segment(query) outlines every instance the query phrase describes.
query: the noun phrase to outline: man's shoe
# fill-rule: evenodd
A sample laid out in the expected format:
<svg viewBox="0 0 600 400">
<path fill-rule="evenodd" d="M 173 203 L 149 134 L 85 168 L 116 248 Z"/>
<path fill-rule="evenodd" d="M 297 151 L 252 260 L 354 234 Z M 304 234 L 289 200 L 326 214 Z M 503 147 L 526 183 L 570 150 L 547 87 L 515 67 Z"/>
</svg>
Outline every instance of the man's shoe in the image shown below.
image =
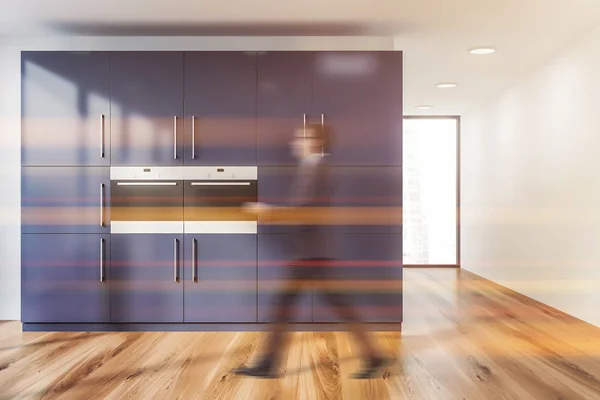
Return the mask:
<svg viewBox="0 0 600 400">
<path fill-rule="evenodd" d="M 274 373 L 273 368 L 267 365 L 259 365 L 252 367 L 243 367 L 235 369 L 233 372 L 237 375 L 260 378 L 271 379 L 277 378 L 277 374 Z"/>
<path fill-rule="evenodd" d="M 371 379 L 376 378 L 382 368 L 386 367 L 394 363 L 394 359 L 376 357 L 371 359 L 367 362 L 367 366 L 363 369 L 351 375 L 351 378 L 356 379 Z"/>
</svg>

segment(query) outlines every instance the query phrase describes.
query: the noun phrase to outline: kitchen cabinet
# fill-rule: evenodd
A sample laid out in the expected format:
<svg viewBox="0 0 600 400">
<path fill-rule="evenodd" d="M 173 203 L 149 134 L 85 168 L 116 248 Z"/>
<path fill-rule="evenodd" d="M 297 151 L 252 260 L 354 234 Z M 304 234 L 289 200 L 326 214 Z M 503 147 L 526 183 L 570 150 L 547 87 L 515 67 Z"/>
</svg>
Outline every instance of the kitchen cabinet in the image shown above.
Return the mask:
<svg viewBox="0 0 600 400">
<path fill-rule="evenodd" d="M 185 133 L 184 164 L 216 166 L 256 165 L 256 139 L 257 75 L 256 52 L 223 51 L 185 52 L 185 113 Z"/>
<path fill-rule="evenodd" d="M 211 323 L 257 323 L 257 289 L 256 285 L 257 273 L 256 259 L 257 247 L 257 239 L 255 234 L 186 234 L 185 238 L 184 297 L 184 321 L 188 323 L 200 322 Z"/>
<path fill-rule="evenodd" d="M 105 234 L 21 234 L 21 258 L 22 304 L 21 320 L 25 323 L 104 323 L 110 320 L 109 262 L 110 248 L 110 236 Z"/>
<path fill-rule="evenodd" d="M 403 119 L 402 96 L 402 53 L 391 51 L 349 51 L 330 52 L 315 52 L 314 69 L 314 105 L 313 118 L 330 126 L 332 130 L 331 163 L 337 165 L 360 166 L 401 166 L 402 156 L 402 123 Z"/>
<path fill-rule="evenodd" d="M 182 281 L 183 249 L 183 235 L 175 234 L 113 234 L 111 240 L 111 322 L 118 323 L 183 323 L 183 285 Z"/>
<path fill-rule="evenodd" d="M 110 81 L 111 97 L 111 165 L 182 165 L 183 161 L 184 136 L 183 132 L 184 72 L 184 53 L 173 51 L 125 51 L 111 53 L 111 77 Z"/>
<path fill-rule="evenodd" d="M 262 166 L 258 166 L 258 173 L 257 189 L 258 197 L 258 202 L 279 206 L 283 206 L 288 205 L 291 199 L 291 191 L 297 171 L 297 167 L 285 166 L 278 167 Z M 285 221 L 274 223 L 262 222 L 259 218 L 258 225 L 258 233 L 283 233 L 290 232 L 293 226 L 284 222 Z"/>
<path fill-rule="evenodd" d="M 110 115 L 109 52 L 29 51 L 21 53 L 21 119 L 22 166 L 101 166 L 110 164 Z"/>
<path fill-rule="evenodd" d="M 258 165 L 292 165 L 296 163 L 291 153 L 290 143 L 296 130 L 302 128 L 305 121 L 308 122 L 311 117 L 313 98 L 313 68 L 314 52 L 304 51 L 277 51 L 263 53 L 258 56 L 258 116 L 257 123 Z"/>
<path fill-rule="evenodd" d="M 289 242 L 289 238 L 287 234 L 278 233 L 274 234 L 258 234 L 258 322 L 274 322 L 274 309 L 277 305 L 277 295 L 284 289 L 285 285 L 290 283 L 289 279 L 289 274 L 294 272 L 286 265 L 290 262 Z M 312 320 L 312 289 L 307 289 L 306 291 L 302 291 L 294 305 L 293 312 L 289 320 L 291 322 L 299 322 L 310 323 Z"/>
<path fill-rule="evenodd" d="M 334 217 L 335 232 L 344 233 L 402 233 L 402 203 L 403 199 L 402 172 L 402 167 L 342 167 L 332 166 L 330 170 L 332 186 L 331 206 Z"/>
<path fill-rule="evenodd" d="M 335 242 L 338 249 L 338 256 L 327 284 L 338 289 L 348 296 L 358 313 L 361 319 L 367 322 L 402 322 L 402 235 L 396 234 L 362 234 L 343 233 L 335 235 Z M 338 322 L 343 321 L 319 293 L 315 291 L 313 299 L 313 322 Z"/>
<path fill-rule="evenodd" d="M 109 167 L 22 167 L 21 219 L 23 233 L 109 233 L 110 217 L 110 186 Z"/>
<path fill-rule="evenodd" d="M 402 167 L 351 167 L 329 166 L 331 184 L 330 191 L 330 205 L 329 216 L 331 220 L 330 228 L 335 232 L 344 233 L 402 233 Z M 278 167 L 266 166 L 259 166 L 258 171 L 258 201 L 269 204 L 284 205 L 289 202 L 297 168 L 285 166 Z M 289 232 L 293 226 L 284 222 L 271 223 L 259 220 L 258 233 L 282 233 Z"/>
</svg>

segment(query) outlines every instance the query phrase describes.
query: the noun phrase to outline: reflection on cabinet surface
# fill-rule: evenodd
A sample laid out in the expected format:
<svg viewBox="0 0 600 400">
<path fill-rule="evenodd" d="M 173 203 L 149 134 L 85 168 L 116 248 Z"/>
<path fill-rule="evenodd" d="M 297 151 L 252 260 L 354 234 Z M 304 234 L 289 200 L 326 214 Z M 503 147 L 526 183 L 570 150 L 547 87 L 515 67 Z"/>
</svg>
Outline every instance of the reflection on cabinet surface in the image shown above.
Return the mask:
<svg viewBox="0 0 600 400">
<path fill-rule="evenodd" d="M 112 235 L 111 266 L 111 322 L 136 323 L 183 323 L 183 286 L 181 278 L 183 239 L 183 235 L 175 234 L 118 234 Z"/>
<path fill-rule="evenodd" d="M 110 321 L 109 259 L 110 251 L 110 236 L 91 234 L 23 234 L 21 243 L 22 265 L 22 323 L 102 323 Z"/>
<path fill-rule="evenodd" d="M 314 92 L 314 116 L 330 127 L 333 133 L 331 151 L 331 162 L 336 165 L 371 166 L 384 166 L 401 165 L 402 155 L 402 123 L 403 119 L 402 98 L 402 53 L 391 51 L 355 51 L 343 52 L 316 52 L 315 59 Z"/>
<path fill-rule="evenodd" d="M 240 323 L 257 321 L 256 254 L 256 236 L 245 234 L 185 234 L 184 302 L 185 306 L 184 317 L 184 322 L 203 322 Z"/>
<path fill-rule="evenodd" d="M 183 150 L 184 140 L 183 136 L 184 68 L 184 52 L 131 52 L 111 52 L 111 128 L 112 142 L 111 165 L 179 165 L 183 163 Z"/>
<path fill-rule="evenodd" d="M 258 165 L 292 165 L 297 164 L 291 153 L 290 143 L 296 130 L 302 128 L 305 121 L 310 122 L 312 112 L 313 94 L 313 70 L 314 52 L 304 51 L 266 52 L 258 56 L 258 108 L 257 133 L 258 141 Z"/>
<path fill-rule="evenodd" d="M 402 322 L 402 236 L 398 234 L 335 234 L 335 242 L 337 249 L 337 261 L 332 271 L 332 276 L 330 280 L 332 287 L 342 290 L 343 294 L 347 295 L 363 320 L 370 322 Z M 337 322 L 341 320 L 327 302 L 315 293 L 313 300 L 313 322 Z"/>
<path fill-rule="evenodd" d="M 256 111 L 257 105 L 256 52 L 221 51 L 211 51 L 207 52 L 185 52 L 185 135 L 184 163 L 192 165 L 217 165 L 221 166 L 256 165 Z"/>
<path fill-rule="evenodd" d="M 289 261 L 290 254 L 288 250 L 289 238 L 287 234 L 262 234 L 258 236 L 258 322 L 274 322 L 273 312 L 276 305 L 277 296 L 288 282 L 290 268 L 286 265 Z M 312 305 L 311 290 L 302 293 L 294 305 L 294 313 L 289 317 L 291 322 L 312 322 Z"/>
<path fill-rule="evenodd" d="M 109 233 L 110 219 L 110 190 L 109 167 L 22 167 L 21 219 L 23 233 Z"/>
<path fill-rule="evenodd" d="M 110 165 L 110 115 L 109 52 L 26 51 L 21 53 L 21 107 L 22 119 L 21 124 L 22 166 L 95 166 Z"/>
</svg>

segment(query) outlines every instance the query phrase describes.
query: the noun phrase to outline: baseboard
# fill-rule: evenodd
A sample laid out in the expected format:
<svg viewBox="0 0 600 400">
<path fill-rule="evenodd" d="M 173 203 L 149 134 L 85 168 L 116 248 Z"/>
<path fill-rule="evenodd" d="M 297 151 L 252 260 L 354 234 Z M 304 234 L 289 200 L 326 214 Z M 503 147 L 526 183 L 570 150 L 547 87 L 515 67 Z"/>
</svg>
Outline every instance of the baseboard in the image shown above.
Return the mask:
<svg viewBox="0 0 600 400">
<path fill-rule="evenodd" d="M 219 323 L 209 324 L 190 324 L 186 323 L 162 324 L 147 324 L 143 323 L 135 324 L 90 324 L 84 323 L 80 324 L 58 323 L 22 323 L 22 330 L 26 332 L 145 332 L 237 332 L 268 331 L 271 325 L 266 323 L 262 324 L 223 324 Z M 334 332 L 347 331 L 348 327 L 342 323 L 313 324 L 307 323 L 305 324 L 290 324 L 289 331 L 308 332 L 312 331 L 323 332 Z M 376 331 L 397 332 L 401 331 L 402 323 L 365 323 L 366 329 L 370 331 Z"/>
</svg>

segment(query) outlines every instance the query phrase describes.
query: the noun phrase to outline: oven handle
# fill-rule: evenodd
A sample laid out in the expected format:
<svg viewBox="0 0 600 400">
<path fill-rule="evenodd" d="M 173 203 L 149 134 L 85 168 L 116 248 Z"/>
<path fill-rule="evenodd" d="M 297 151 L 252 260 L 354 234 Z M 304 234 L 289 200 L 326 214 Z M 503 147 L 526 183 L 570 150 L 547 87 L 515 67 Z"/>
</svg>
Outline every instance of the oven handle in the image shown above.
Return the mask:
<svg viewBox="0 0 600 400">
<path fill-rule="evenodd" d="M 118 187 L 119 186 L 176 186 L 178 182 L 163 182 L 143 181 L 139 181 L 137 182 L 117 182 Z"/>
<path fill-rule="evenodd" d="M 191 182 L 191 186 L 249 186 L 252 184 L 249 182 Z"/>
</svg>

